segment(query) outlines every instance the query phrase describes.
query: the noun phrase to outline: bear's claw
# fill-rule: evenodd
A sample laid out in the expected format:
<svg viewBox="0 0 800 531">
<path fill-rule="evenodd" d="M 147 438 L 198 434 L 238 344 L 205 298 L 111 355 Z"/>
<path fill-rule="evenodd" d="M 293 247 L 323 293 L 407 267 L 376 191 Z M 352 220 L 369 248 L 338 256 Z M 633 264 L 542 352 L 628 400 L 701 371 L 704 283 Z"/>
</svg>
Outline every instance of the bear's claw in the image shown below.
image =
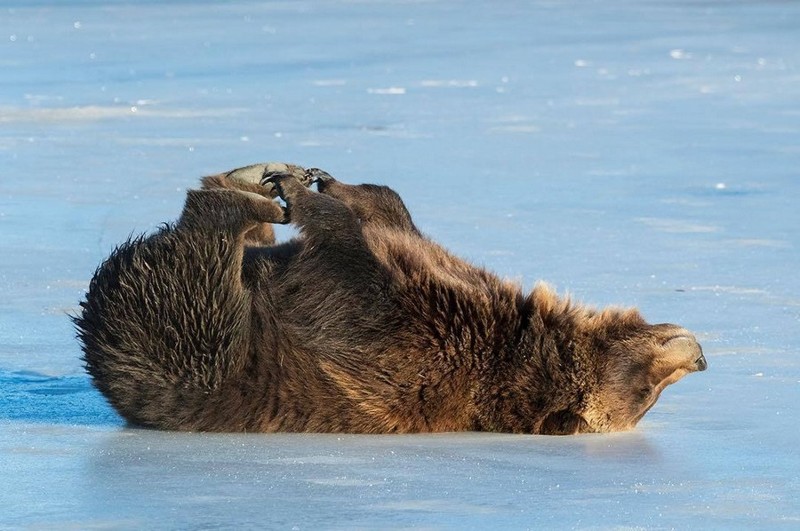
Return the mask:
<svg viewBox="0 0 800 531">
<path fill-rule="evenodd" d="M 306 187 L 312 182 L 305 177 L 305 171 L 303 180 L 298 179 L 295 173 L 279 171 L 270 171 L 265 173 L 261 181 L 262 186 L 269 187 L 271 186 L 274 191 L 276 197 L 279 197 L 285 201 L 289 200 L 288 196 L 293 193 L 307 192 Z"/>
<path fill-rule="evenodd" d="M 328 185 L 337 181 L 330 174 L 318 168 L 310 168 L 306 170 L 306 175 L 310 178 L 312 183 L 316 183 L 319 192 L 323 192 Z"/>
<path fill-rule="evenodd" d="M 267 163 L 264 167 L 259 183 L 264 186 L 274 183 L 275 178 L 281 176 L 289 176 L 293 177 L 297 180 L 304 186 L 309 186 L 312 182 L 305 169 L 299 166 L 295 165 L 279 163 Z"/>
<path fill-rule="evenodd" d="M 263 186 L 265 189 L 263 195 L 275 198 L 278 194 L 271 182 L 266 182 L 266 176 L 276 173 L 284 173 L 289 174 L 295 177 L 307 186 L 311 184 L 310 180 L 306 176 L 306 170 L 298 165 L 275 162 L 269 162 L 250 165 L 245 167 L 235 169 L 225 174 L 225 178 L 232 183 L 240 183 L 246 186 Z"/>
</svg>

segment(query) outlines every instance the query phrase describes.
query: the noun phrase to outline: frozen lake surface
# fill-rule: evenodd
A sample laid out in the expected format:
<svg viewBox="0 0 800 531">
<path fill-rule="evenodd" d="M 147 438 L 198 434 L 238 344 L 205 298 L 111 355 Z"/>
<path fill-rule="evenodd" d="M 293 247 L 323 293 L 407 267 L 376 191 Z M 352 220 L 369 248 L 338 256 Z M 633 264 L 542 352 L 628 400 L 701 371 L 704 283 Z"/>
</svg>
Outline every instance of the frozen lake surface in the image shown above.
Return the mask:
<svg viewBox="0 0 800 531">
<path fill-rule="evenodd" d="M 678 0 L 485 2 L 454 1 L 138 2 L 0 0 L 0 507 L 0 528 L 555 528 L 799 528 L 800 524 L 800 236 L 800 4 L 795 2 Z M 638 305 L 649 320 L 678 322 L 698 333 L 711 367 L 670 387 L 633 433 L 557 438 L 479 434 L 408 436 L 211 435 L 162 433 L 127 428 L 88 382 L 67 314 L 75 311 L 94 269 L 119 241 L 178 216 L 185 192 L 200 176 L 264 160 L 284 160 L 323 168 L 348 182 L 385 182 L 400 192 L 423 231 L 470 260 L 530 285 L 540 278 L 590 304 Z"/>
</svg>

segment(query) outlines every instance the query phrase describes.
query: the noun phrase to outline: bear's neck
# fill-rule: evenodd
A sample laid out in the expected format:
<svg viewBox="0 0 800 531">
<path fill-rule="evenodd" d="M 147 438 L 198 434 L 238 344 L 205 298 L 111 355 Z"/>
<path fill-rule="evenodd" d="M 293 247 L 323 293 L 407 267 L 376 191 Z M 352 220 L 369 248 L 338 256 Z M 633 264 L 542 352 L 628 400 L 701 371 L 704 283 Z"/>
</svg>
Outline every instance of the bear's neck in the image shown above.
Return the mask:
<svg viewBox="0 0 800 531">
<path fill-rule="evenodd" d="M 505 334 L 497 334 L 494 348 L 486 350 L 477 377 L 479 381 L 475 425 L 477 430 L 519 433 L 547 433 L 551 423 L 578 409 L 584 397 L 584 362 L 580 355 L 580 325 L 568 302 L 559 300 L 552 291 L 547 290 L 543 293 L 538 288 L 528 296 L 516 299 L 513 321 L 505 323 Z"/>
</svg>

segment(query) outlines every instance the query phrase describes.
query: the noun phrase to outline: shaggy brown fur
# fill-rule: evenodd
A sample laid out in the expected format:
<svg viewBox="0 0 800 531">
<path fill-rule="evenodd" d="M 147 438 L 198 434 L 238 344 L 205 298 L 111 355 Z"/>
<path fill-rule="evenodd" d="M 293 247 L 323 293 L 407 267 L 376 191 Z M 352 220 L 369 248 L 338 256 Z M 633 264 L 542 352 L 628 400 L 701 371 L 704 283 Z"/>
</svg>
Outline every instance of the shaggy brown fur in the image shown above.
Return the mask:
<svg viewBox="0 0 800 531">
<path fill-rule="evenodd" d="M 398 194 L 383 186 L 341 184 L 322 171 L 281 164 L 262 164 L 203 179 L 204 190 L 190 192 L 178 223 L 120 245 L 96 271 L 76 323 L 87 369 L 97 386 L 124 418 L 135 424 L 168 430 L 398 433 L 473 430 L 550 434 L 618 431 L 632 428 L 654 403 L 665 386 L 707 365 L 693 334 L 672 324 L 648 325 L 636 310 L 594 310 L 561 299 L 543 284 L 530 293 L 460 259 L 419 233 Z M 290 221 L 301 229 L 299 238 L 276 246 L 270 224 Z M 305 188 L 314 179 L 320 192 Z M 271 198 L 278 195 L 285 201 L 285 208 Z"/>
</svg>

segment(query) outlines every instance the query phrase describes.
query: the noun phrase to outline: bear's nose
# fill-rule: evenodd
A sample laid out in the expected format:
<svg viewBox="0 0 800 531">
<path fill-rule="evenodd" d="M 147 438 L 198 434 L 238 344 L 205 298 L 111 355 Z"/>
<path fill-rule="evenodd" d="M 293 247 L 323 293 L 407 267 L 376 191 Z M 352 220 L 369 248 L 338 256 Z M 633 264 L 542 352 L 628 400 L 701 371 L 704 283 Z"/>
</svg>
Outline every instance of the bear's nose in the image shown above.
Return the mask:
<svg viewBox="0 0 800 531">
<path fill-rule="evenodd" d="M 706 370 L 708 366 L 707 361 L 702 351 L 702 347 L 700 347 L 700 355 L 695 361 L 696 366 L 698 371 L 702 371 Z"/>
</svg>

